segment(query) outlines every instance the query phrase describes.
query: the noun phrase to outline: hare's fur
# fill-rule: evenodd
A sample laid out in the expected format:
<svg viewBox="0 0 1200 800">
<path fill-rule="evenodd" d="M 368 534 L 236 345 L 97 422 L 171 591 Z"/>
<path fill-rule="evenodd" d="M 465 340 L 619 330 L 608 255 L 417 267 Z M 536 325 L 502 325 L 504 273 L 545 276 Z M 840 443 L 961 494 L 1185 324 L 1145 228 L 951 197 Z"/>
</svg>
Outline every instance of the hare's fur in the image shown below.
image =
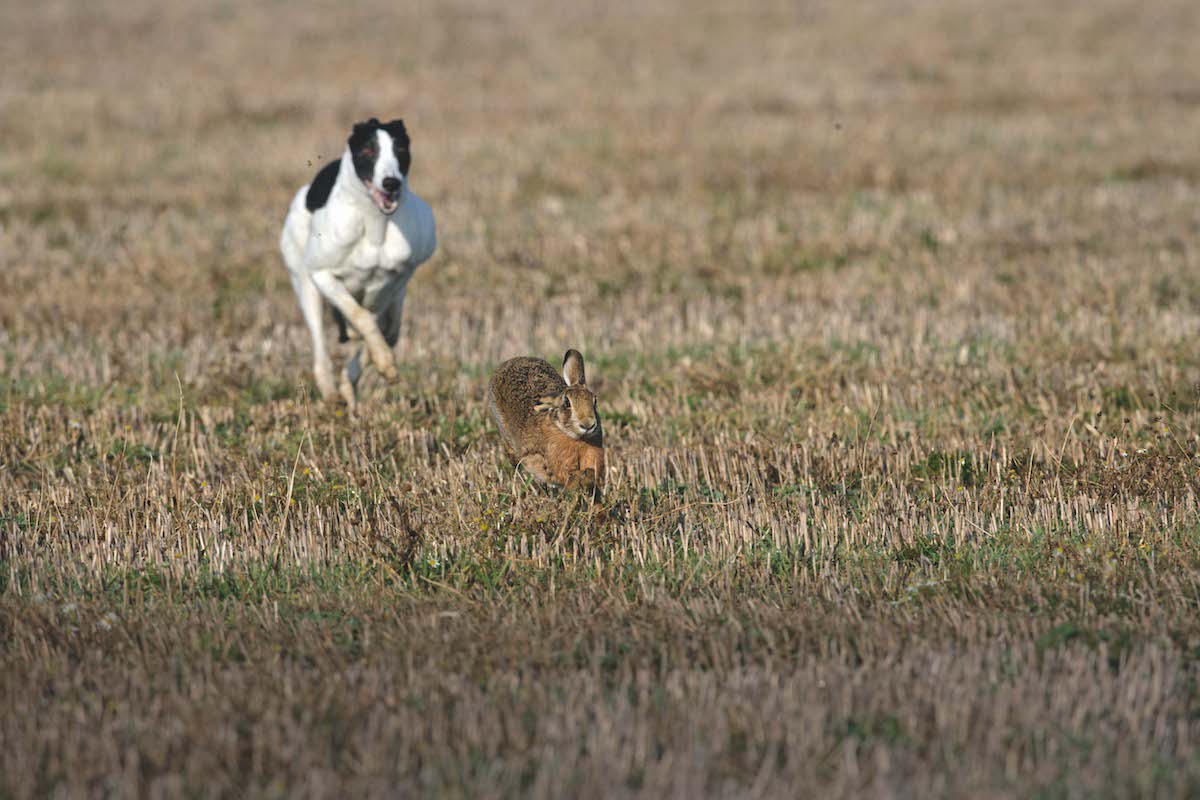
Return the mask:
<svg viewBox="0 0 1200 800">
<path fill-rule="evenodd" d="M 505 453 L 513 464 L 521 466 L 540 481 L 573 488 L 602 488 L 605 471 L 603 436 L 594 393 L 585 384 L 582 355 L 571 349 L 564 358 L 563 377 L 545 360 L 526 357 L 513 358 L 501 364 L 489 381 L 488 401 L 491 414 L 499 430 Z"/>
</svg>

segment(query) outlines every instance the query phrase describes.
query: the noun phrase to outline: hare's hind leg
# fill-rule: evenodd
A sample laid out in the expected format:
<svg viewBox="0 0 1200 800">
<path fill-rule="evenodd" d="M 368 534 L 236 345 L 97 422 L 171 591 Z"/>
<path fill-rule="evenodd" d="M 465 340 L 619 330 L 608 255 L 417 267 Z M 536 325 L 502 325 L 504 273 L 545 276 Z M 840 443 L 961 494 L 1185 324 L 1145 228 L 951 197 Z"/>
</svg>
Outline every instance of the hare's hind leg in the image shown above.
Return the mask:
<svg viewBox="0 0 1200 800">
<path fill-rule="evenodd" d="M 536 479 L 541 483 L 552 483 L 552 478 L 546 458 L 540 454 L 530 454 L 520 459 L 519 464 Z"/>
</svg>

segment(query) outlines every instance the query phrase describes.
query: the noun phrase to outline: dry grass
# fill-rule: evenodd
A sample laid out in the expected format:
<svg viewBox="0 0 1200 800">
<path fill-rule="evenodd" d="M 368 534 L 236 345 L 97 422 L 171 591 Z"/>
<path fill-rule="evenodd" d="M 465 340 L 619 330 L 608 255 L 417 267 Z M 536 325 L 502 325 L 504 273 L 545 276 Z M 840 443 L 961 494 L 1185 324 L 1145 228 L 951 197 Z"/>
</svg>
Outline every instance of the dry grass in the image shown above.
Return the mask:
<svg viewBox="0 0 1200 800">
<path fill-rule="evenodd" d="M 1199 5 L 1187 2 L 757 4 L 751 13 L 716 4 L 609 4 L 569 10 L 524 4 L 283 7 L 129 0 L 81 5 L 58 1 L 0 6 L 0 359 L 0 795 L 533 796 L 1172 796 L 1200 791 L 1200 347 Z M 274 243 L 291 192 L 339 148 L 347 123 L 370 113 L 404 115 L 414 136 L 414 185 L 437 210 L 443 247 L 410 287 L 397 386 L 369 383 L 358 423 L 310 402 L 307 338 Z M 482 402 L 488 370 L 512 354 L 555 355 L 580 346 L 602 400 L 612 471 L 601 505 L 529 487 L 503 463 Z"/>
</svg>

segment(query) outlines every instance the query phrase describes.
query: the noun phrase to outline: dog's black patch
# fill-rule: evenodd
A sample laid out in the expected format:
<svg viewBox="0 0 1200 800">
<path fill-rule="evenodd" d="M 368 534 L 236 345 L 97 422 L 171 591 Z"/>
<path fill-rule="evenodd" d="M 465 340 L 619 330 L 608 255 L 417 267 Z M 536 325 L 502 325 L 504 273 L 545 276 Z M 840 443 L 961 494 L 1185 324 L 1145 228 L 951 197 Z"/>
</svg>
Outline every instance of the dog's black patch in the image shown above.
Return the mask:
<svg viewBox="0 0 1200 800">
<path fill-rule="evenodd" d="M 385 125 L 380 126 L 393 138 L 393 151 L 398 162 L 401 173 L 407 177 L 411 163 L 410 145 L 411 143 L 402 119 L 395 119 Z"/>
<path fill-rule="evenodd" d="M 355 124 L 352 133 L 347 142 L 352 158 L 356 173 L 362 181 L 370 181 L 373 176 L 375 163 L 379 155 L 379 143 L 376 131 L 383 129 L 393 138 L 393 151 L 402 174 L 407 176 L 411 165 L 410 140 L 402 119 L 395 119 L 385 124 L 373 117 L 367 121 Z"/>
<path fill-rule="evenodd" d="M 351 136 L 347 140 L 348 146 L 356 173 L 361 180 L 370 181 L 373 176 L 375 162 L 379 154 L 379 144 L 376 132 L 381 126 L 377 118 L 373 117 L 366 122 L 354 124 Z"/>
<path fill-rule="evenodd" d="M 306 195 L 305 205 L 309 212 L 314 212 L 326 204 L 334 186 L 339 170 L 340 160 L 335 160 L 326 165 L 319 171 L 310 185 Z"/>
</svg>

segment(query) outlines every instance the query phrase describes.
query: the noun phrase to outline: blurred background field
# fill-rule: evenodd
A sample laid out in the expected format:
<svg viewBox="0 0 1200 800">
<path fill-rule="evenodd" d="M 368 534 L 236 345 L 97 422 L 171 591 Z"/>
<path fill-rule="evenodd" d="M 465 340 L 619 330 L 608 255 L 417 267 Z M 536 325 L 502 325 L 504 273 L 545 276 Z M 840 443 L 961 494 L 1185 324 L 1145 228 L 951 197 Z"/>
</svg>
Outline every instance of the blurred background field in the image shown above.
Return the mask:
<svg viewBox="0 0 1200 800">
<path fill-rule="evenodd" d="M 587 3 L 58 2 L 0 4 L 0 764 L 0 795 L 245 795 L 1014 797 L 1181 796 L 1200 790 L 1200 346 L 1200 6 L 1188 1 L 1116 2 Z M 412 184 L 437 213 L 441 248 L 410 284 L 396 386 L 368 377 L 358 420 L 313 402 L 308 338 L 275 245 L 290 196 L 342 147 L 351 122 L 402 115 L 413 137 Z M 601 398 L 612 471 L 601 504 L 528 486 L 504 461 L 482 399 L 489 370 L 513 354 L 558 357 L 579 347 Z"/>
</svg>

